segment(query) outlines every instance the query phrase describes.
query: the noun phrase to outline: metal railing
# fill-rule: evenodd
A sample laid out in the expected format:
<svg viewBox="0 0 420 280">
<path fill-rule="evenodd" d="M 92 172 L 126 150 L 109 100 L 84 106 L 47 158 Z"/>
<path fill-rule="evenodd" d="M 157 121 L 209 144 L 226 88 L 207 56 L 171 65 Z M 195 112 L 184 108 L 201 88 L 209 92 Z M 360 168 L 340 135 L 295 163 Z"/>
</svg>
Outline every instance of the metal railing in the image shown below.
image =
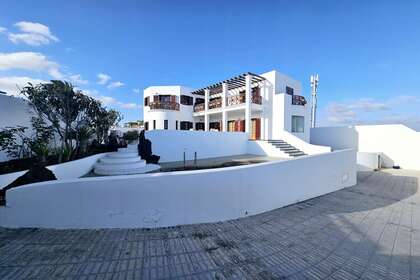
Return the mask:
<svg viewBox="0 0 420 280">
<path fill-rule="evenodd" d="M 150 109 L 154 110 L 155 109 L 172 110 L 179 111 L 180 106 L 178 102 L 173 102 L 167 101 L 161 102 L 157 101 L 159 102 L 150 102 L 149 105 Z"/>
<path fill-rule="evenodd" d="M 292 105 L 296 105 L 305 106 L 307 103 L 306 99 L 305 98 L 305 97 L 297 95 L 293 95 L 292 98 Z"/>
<path fill-rule="evenodd" d="M 206 110 L 205 109 L 205 103 L 198 103 L 196 105 L 195 103 L 193 110 L 195 111 L 193 112 L 198 112 Z"/>
<path fill-rule="evenodd" d="M 222 107 L 222 100 L 223 99 L 219 98 L 217 99 L 216 99 L 209 101 L 208 105 L 209 109 L 213 109 Z"/>
</svg>

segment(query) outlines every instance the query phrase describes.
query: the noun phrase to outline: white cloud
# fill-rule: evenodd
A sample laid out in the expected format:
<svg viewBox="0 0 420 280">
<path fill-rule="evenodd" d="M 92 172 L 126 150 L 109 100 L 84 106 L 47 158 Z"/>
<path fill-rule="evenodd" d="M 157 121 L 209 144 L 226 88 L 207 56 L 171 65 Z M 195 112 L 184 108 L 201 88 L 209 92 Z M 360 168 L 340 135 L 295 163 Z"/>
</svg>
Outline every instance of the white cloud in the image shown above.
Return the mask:
<svg viewBox="0 0 420 280">
<path fill-rule="evenodd" d="M 27 85 L 28 85 L 28 82 L 33 84 L 35 85 L 41 83 L 46 83 L 46 81 L 38 79 L 34 79 L 29 77 L 19 77 L 13 76 L 9 77 L 0 77 L 0 91 L 4 91 L 11 95 L 19 96 L 20 90 L 21 89 Z"/>
<path fill-rule="evenodd" d="M 98 81 L 97 83 L 101 85 L 104 85 L 108 83 L 108 82 L 111 78 L 112 77 L 107 74 L 103 73 L 98 73 L 100 74 L 97 74 Z"/>
<path fill-rule="evenodd" d="M 122 102 L 115 98 L 114 97 L 101 95 L 97 90 L 82 90 L 82 92 L 102 102 L 103 105 L 105 106 L 117 108 L 130 109 L 136 109 L 141 108 L 139 104 L 133 103 L 128 103 Z"/>
<path fill-rule="evenodd" d="M 40 53 L 32 52 L 17 52 L 13 53 L 0 53 L 0 70 L 11 70 L 15 69 L 20 70 L 25 70 L 41 72 L 46 72 L 51 76 L 56 79 L 61 79 L 65 76 L 59 71 L 59 64 L 55 62 L 50 60 L 44 55 Z"/>
<path fill-rule="evenodd" d="M 140 89 L 139 88 L 135 88 L 134 90 L 133 88 L 133 92 L 137 94 L 140 93 Z"/>
<path fill-rule="evenodd" d="M 15 24 L 15 26 L 19 29 L 21 33 L 8 33 L 9 40 L 16 44 L 23 43 L 33 46 L 37 46 L 49 44 L 51 41 L 57 42 L 60 40 L 52 34 L 48 26 L 38 23 L 22 21 Z"/>
<path fill-rule="evenodd" d="M 110 83 L 107 87 L 109 88 L 107 89 L 110 89 L 116 88 L 124 86 L 124 83 L 123 83 L 119 81 L 115 82 Z"/>
<path fill-rule="evenodd" d="M 408 95 L 398 95 L 383 101 L 378 101 L 371 98 L 364 98 L 347 102 L 335 103 L 331 103 L 326 106 L 326 121 L 335 124 L 351 124 L 374 123 L 391 123 L 393 118 L 383 114 L 387 111 L 389 116 L 397 116 L 397 112 L 400 106 L 404 107 L 408 104 L 412 104 L 420 101 L 420 97 Z M 410 121 L 406 116 L 402 116 L 398 115 L 398 120 L 403 123 L 403 120 Z"/>
<path fill-rule="evenodd" d="M 135 103 L 124 103 L 120 104 L 121 107 L 127 109 L 134 109 L 139 108 L 139 105 Z"/>
<path fill-rule="evenodd" d="M 5 33 L 7 30 L 7 28 L 3 27 L 0 26 L 0 33 Z"/>
<path fill-rule="evenodd" d="M 84 85 L 88 84 L 88 81 L 87 80 L 83 80 L 80 74 L 76 74 L 72 75 L 69 75 L 68 78 L 70 81 L 72 83 L 76 85 Z"/>
</svg>

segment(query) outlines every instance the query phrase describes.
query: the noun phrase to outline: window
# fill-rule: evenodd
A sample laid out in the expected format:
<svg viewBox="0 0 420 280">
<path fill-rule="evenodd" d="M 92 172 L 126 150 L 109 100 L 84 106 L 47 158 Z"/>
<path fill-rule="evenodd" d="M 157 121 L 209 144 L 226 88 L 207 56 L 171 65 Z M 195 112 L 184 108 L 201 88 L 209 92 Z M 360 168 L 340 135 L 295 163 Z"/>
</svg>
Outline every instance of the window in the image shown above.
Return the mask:
<svg viewBox="0 0 420 280">
<path fill-rule="evenodd" d="M 150 97 L 146 97 L 145 99 L 144 97 L 144 106 L 149 106 L 149 103 Z"/>
<path fill-rule="evenodd" d="M 150 123 L 146 122 L 144 124 L 144 130 L 147 130 L 145 131 L 149 130 L 149 124 Z"/>
<path fill-rule="evenodd" d="M 181 121 L 180 124 L 180 130 L 189 130 L 193 128 L 193 123 L 188 121 Z"/>
<path fill-rule="evenodd" d="M 196 98 L 195 101 L 196 104 L 200 104 L 205 103 L 205 100 L 202 98 Z"/>
<path fill-rule="evenodd" d="M 204 122 L 199 122 L 195 123 L 195 130 L 203 130 L 204 132 L 205 126 Z"/>
<path fill-rule="evenodd" d="M 183 105 L 193 105 L 193 97 L 185 95 L 181 95 L 180 102 Z"/>
<path fill-rule="evenodd" d="M 164 120 L 164 129 L 167 130 L 168 128 L 168 120 Z"/>
<path fill-rule="evenodd" d="M 286 86 L 286 94 L 293 95 L 294 93 L 294 89 L 292 87 Z"/>
<path fill-rule="evenodd" d="M 175 127 L 176 130 L 178 130 L 178 120 L 176 120 Z"/>
<path fill-rule="evenodd" d="M 304 131 L 304 117 L 302 116 L 292 116 L 292 132 L 297 133 L 303 133 Z"/>
<path fill-rule="evenodd" d="M 156 127 L 156 120 L 153 120 L 153 128 L 155 131 Z"/>
</svg>

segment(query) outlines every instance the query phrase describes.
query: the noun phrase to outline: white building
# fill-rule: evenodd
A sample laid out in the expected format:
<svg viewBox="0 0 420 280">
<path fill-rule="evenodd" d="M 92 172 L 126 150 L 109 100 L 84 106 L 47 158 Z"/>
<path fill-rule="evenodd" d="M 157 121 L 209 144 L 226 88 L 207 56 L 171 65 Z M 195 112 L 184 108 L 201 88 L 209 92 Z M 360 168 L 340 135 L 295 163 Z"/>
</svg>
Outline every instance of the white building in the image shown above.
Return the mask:
<svg viewBox="0 0 420 280">
<path fill-rule="evenodd" d="M 144 124 L 145 130 L 163 129 L 178 130 L 199 130 L 240 131 L 249 133 L 249 139 L 278 139 L 283 131 L 289 132 L 309 143 L 310 123 L 310 107 L 306 100 L 301 94 L 301 83 L 277 71 L 273 71 L 258 75 L 251 73 L 247 73 L 195 90 L 181 86 L 152 86 L 144 89 Z"/>
</svg>

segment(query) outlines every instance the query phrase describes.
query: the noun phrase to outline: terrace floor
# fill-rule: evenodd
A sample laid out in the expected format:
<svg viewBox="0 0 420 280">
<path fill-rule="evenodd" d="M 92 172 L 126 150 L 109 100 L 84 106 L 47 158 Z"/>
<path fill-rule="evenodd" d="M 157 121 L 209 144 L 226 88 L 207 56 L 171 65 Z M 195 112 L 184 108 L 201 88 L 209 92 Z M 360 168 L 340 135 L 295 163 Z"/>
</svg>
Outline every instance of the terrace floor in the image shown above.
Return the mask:
<svg viewBox="0 0 420 280">
<path fill-rule="evenodd" d="M 192 279 L 420 279 L 420 197 L 418 187 L 420 171 L 386 170 L 379 172 L 358 173 L 358 185 L 300 203 L 251 217 L 219 223 L 184 226 L 161 229 L 69 230 L 20 229 L 0 229 L 0 279 L 160 279 L 167 278 Z"/>
</svg>

